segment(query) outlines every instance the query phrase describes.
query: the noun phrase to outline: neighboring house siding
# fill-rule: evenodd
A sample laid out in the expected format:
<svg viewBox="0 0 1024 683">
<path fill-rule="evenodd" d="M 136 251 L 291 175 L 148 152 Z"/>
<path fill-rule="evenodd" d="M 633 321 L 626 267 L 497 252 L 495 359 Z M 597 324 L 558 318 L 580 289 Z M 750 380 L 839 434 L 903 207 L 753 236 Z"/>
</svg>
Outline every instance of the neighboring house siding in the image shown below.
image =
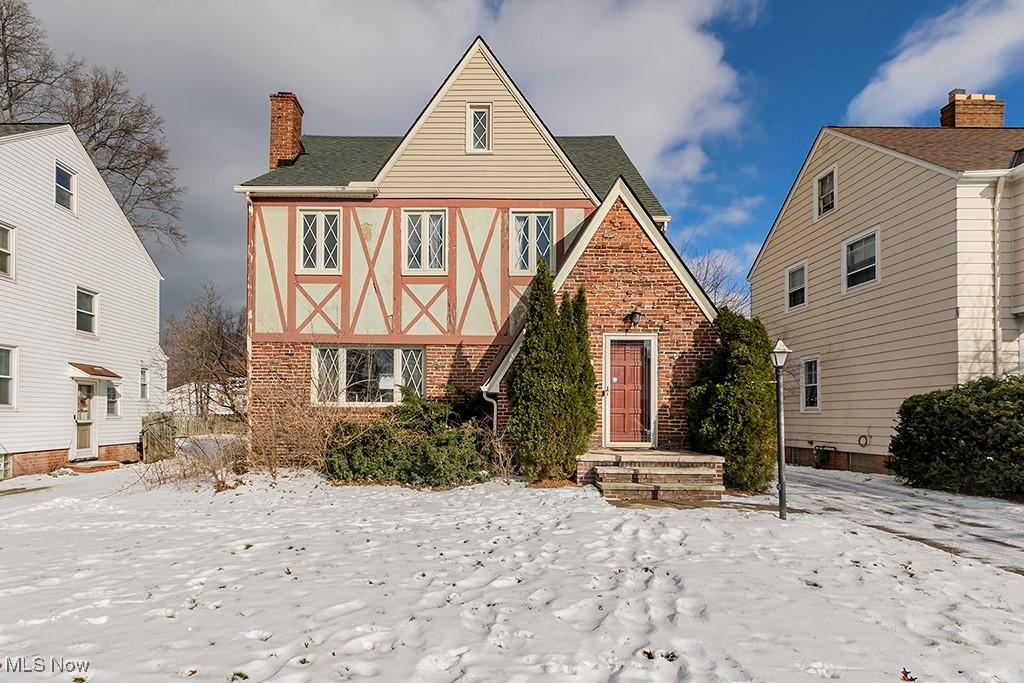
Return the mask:
<svg viewBox="0 0 1024 683">
<path fill-rule="evenodd" d="M 956 187 L 957 239 L 957 254 L 958 314 L 957 321 L 958 343 L 958 382 L 966 382 L 985 375 L 992 376 L 995 370 L 994 333 L 993 213 L 996 187 L 992 180 L 976 182 L 963 179 Z M 1014 264 L 1014 186 L 1007 180 L 1000 205 L 1001 224 L 1000 229 L 1000 321 L 1002 337 L 1001 374 L 1017 372 L 1019 361 L 1019 323 L 1013 312 Z"/>
<path fill-rule="evenodd" d="M 1012 297 L 1014 310 L 1020 313 L 1024 313 L 1024 178 L 1018 178 L 1012 181 L 1007 181 L 1009 189 L 1006 194 L 1012 203 L 1013 259 L 1013 267 L 1014 287 L 1012 293 L 1003 293 Z"/>
<path fill-rule="evenodd" d="M 96 399 L 97 441 L 100 447 L 138 442 L 142 415 L 160 406 L 165 374 L 159 340 L 159 275 L 70 129 L 27 137 L 0 139 L 0 222 L 16 228 L 16 271 L 14 281 L 0 278 L 0 345 L 17 347 L 16 408 L 0 410 L 0 450 L 12 453 L 39 452 L 38 456 L 26 457 L 23 467 L 15 457 L 15 473 L 50 467 L 72 443 L 75 383 L 70 378 L 68 362 L 99 364 L 121 375 L 121 417 L 105 417 L 106 380 L 98 382 Z M 82 286 L 99 293 L 98 332 L 95 338 L 75 333 L 76 288 Z M 77 217 L 54 203 L 54 162 L 59 160 L 77 172 Z M 150 401 L 140 401 L 139 371 L 143 364 L 150 366 Z"/>
<path fill-rule="evenodd" d="M 884 455 L 887 450 L 898 406 L 909 395 L 954 384 L 957 379 L 957 293 L 956 180 L 923 167 L 825 133 L 800 178 L 751 276 L 752 313 L 762 319 L 773 339 L 782 337 L 793 351 L 786 369 L 786 406 L 787 446 L 808 448 L 811 443 L 833 446 L 840 451 Z M 877 226 L 880 230 L 881 283 L 842 294 L 842 242 Z M 835 163 L 838 169 L 838 203 L 834 212 L 812 222 L 813 178 Z M 814 355 L 820 358 L 820 413 L 800 413 L 800 359 Z M 807 306 L 801 310 L 785 312 L 784 276 L 788 266 L 807 260 Z M 870 442 L 865 448 L 857 444 L 862 435 Z"/>
<path fill-rule="evenodd" d="M 400 156 L 380 183 L 380 198 L 404 197 L 475 198 L 487 197 L 546 198 L 586 198 L 585 194 L 482 53 L 478 50 L 410 140 Z M 491 103 L 493 152 L 466 154 L 466 103 Z"/>
</svg>

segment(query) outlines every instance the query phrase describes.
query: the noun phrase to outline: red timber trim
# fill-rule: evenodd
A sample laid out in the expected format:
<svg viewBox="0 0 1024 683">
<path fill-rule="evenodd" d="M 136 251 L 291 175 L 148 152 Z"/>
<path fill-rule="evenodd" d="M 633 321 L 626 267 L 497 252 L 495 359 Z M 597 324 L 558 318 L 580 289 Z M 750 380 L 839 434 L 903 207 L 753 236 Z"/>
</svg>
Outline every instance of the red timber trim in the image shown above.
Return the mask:
<svg viewBox="0 0 1024 683">
<path fill-rule="evenodd" d="M 248 335 L 251 339 L 255 330 L 254 298 L 255 286 L 255 218 L 258 208 L 247 202 L 247 255 L 246 278 L 247 326 Z"/>
<path fill-rule="evenodd" d="M 249 331 L 252 341 L 414 344 L 508 344 L 512 341 L 509 318 L 513 306 L 532 280 L 532 275 L 509 275 L 510 211 L 553 208 L 556 263 L 561 264 L 571 247 L 565 244 L 565 208 L 581 208 L 588 217 L 596 208 L 588 199 L 381 199 L 371 200 L 280 198 L 254 198 L 248 229 L 249 253 L 248 281 Z M 403 273 L 402 209 L 428 205 L 447 210 L 447 273 L 443 275 L 407 275 Z M 341 210 L 341 274 L 296 273 L 298 242 L 298 209 L 307 210 Z M 271 275 L 271 284 L 283 333 L 256 332 L 254 308 L 257 295 L 266 297 L 269 293 L 256 290 L 256 240 L 261 240 Z M 287 207 L 287 277 L 280 282 L 270 250 L 270 240 L 262 209 L 266 206 Z M 493 334 L 464 333 L 471 305 L 481 297 Z M 360 229 L 359 212 L 365 208 L 387 208 L 379 234 L 366 237 Z M 365 314 L 368 306 L 378 307 L 385 323 L 380 334 L 355 334 L 360 316 Z M 488 209 L 493 211 L 486 234 L 471 234 L 463 209 Z M 368 274 L 360 281 L 353 281 L 352 264 L 354 255 L 366 260 Z M 392 292 L 386 298 L 380 282 L 385 268 L 392 270 Z M 318 319 L 325 321 L 330 333 L 310 333 L 309 326 Z M 501 265 L 498 277 L 485 271 L 489 256 Z M 430 308 L 446 296 L 447 306 L 444 319 Z M 340 298 L 341 318 L 333 320 L 326 310 Z M 323 296 L 313 294 L 305 285 L 331 285 Z M 311 311 L 296 320 L 296 303 L 308 303 Z M 458 301 L 459 278 L 468 278 L 465 299 Z M 416 325 L 422 326 L 429 321 L 425 334 L 411 332 Z M 458 263 L 460 251 L 468 262 Z M 424 292 L 422 285 L 437 286 Z M 407 319 L 403 319 L 403 304 L 407 310 Z M 490 252 L 498 248 L 497 258 Z"/>
</svg>

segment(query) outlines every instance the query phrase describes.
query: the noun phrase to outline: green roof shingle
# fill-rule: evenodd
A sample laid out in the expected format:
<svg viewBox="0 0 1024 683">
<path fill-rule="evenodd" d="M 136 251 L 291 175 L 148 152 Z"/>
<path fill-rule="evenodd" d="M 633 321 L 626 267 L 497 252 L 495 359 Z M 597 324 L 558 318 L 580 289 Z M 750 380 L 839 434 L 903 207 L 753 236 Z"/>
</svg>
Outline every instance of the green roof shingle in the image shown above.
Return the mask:
<svg viewBox="0 0 1024 683">
<path fill-rule="evenodd" d="M 284 165 L 243 183 L 242 187 L 279 186 L 291 187 L 312 186 L 341 186 L 354 181 L 372 181 L 402 140 L 402 136 L 335 136 L 303 135 L 302 140 L 304 152 L 290 165 Z M 665 210 L 615 137 L 610 136 L 556 136 L 556 140 L 570 160 L 600 200 L 606 195 L 620 174 L 635 192 L 649 213 L 655 216 L 666 215 Z"/>
</svg>

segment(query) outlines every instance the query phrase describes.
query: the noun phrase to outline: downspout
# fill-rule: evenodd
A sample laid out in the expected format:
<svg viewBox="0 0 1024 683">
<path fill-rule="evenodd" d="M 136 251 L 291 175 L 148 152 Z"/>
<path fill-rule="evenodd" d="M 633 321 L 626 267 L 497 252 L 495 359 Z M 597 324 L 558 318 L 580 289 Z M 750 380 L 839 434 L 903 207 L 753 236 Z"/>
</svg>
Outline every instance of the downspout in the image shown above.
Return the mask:
<svg viewBox="0 0 1024 683">
<path fill-rule="evenodd" d="M 1005 176 L 1000 176 L 996 182 L 993 209 L 993 246 L 992 250 L 993 256 L 993 290 L 994 354 L 993 365 L 995 378 L 999 379 L 1002 375 L 1001 349 L 1002 345 L 1001 314 L 1001 273 L 1000 262 L 1001 258 L 1000 249 L 1001 234 L 1000 229 L 1000 209 L 1005 180 Z"/>
<path fill-rule="evenodd" d="M 496 437 L 498 433 L 498 403 L 496 399 L 492 397 L 485 387 L 481 387 L 481 392 L 484 399 L 486 401 L 492 405 L 492 432 Z"/>
</svg>

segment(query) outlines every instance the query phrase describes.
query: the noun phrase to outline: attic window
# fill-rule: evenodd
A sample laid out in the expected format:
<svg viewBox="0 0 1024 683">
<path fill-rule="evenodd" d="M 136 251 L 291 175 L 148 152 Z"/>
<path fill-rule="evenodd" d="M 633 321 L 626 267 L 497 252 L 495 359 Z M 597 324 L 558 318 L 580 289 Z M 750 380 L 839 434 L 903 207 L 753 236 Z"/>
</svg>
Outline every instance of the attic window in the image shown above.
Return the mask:
<svg viewBox="0 0 1024 683">
<path fill-rule="evenodd" d="M 492 152 L 491 117 L 491 104 L 469 104 L 467 111 L 467 152 Z"/>
<path fill-rule="evenodd" d="M 819 218 L 835 209 L 837 201 L 836 174 L 836 169 L 834 166 L 815 178 L 815 219 Z"/>
</svg>

